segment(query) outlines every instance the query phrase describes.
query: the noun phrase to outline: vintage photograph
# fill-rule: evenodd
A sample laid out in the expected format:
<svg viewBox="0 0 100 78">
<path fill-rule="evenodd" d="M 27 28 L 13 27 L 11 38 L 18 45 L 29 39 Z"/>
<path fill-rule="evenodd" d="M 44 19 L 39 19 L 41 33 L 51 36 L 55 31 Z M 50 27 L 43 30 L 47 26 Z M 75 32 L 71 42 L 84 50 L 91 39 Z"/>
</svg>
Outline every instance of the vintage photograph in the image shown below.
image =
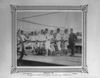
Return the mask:
<svg viewBox="0 0 100 78">
<path fill-rule="evenodd" d="M 56 12 L 49 11 L 51 12 L 45 11 L 39 12 L 33 11 L 35 12 L 17 12 L 17 60 L 17 66 L 81 66 L 82 64 L 82 12 L 72 11 L 73 12 L 68 11 L 62 12 L 64 11 L 54 11 Z M 18 60 L 21 59 L 21 61 Z"/>
<path fill-rule="evenodd" d="M 87 72 L 86 57 L 86 34 L 87 10 L 87 6 L 89 5 L 71 6 L 21 6 L 11 5 L 12 21 L 12 63 L 11 72 L 48 72 L 46 71 L 53 72 Z"/>
</svg>

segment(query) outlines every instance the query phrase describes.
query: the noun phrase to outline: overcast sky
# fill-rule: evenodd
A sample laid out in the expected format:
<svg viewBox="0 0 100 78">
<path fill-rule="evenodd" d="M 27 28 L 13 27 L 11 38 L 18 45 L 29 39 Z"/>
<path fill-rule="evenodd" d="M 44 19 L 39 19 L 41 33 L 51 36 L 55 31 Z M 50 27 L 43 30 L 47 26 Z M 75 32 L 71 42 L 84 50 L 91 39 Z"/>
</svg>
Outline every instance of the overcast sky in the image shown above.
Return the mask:
<svg viewBox="0 0 100 78">
<path fill-rule="evenodd" d="M 82 13 L 80 12 L 18 12 L 17 15 L 18 22 L 17 23 L 18 29 L 21 29 L 29 31 L 35 30 L 39 30 L 44 28 L 55 29 L 57 28 L 55 27 L 63 28 L 61 27 L 68 28 L 73 28 L 74 30 L 74 32 L 80 31 L 78 32 L 82 31 Z"/>
</svg>

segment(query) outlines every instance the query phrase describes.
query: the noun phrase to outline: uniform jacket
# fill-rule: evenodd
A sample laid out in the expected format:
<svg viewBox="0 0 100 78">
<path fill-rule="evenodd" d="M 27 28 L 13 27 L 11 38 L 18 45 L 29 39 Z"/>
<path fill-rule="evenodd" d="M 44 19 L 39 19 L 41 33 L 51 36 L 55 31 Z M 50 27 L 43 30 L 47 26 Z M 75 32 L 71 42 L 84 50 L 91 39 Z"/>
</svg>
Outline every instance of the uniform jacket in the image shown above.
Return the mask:
<svg viewBox="0 0 100 78">
<path fill-rule="evenodd" d="M 69 36 L 69 44 L 70 46 L 75 44 L 76 39 L 77 41 L 77 36 L 73 33 L 72 32 Z"/>
</svg>

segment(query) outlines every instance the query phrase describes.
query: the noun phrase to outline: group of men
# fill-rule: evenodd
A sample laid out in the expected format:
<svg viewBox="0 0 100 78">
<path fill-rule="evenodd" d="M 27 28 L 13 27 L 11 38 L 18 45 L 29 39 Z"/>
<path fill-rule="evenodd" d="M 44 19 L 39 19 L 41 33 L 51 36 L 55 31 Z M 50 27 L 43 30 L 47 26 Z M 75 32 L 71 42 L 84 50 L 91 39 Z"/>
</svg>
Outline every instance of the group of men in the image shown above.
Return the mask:
<svg viewBox="0 0 100 78">
<path fill-rule="evenodd" d="M 35 30 L 34 33 L 32 30 L 31 35 L 27 34 L 26 33 L 25 35 L 23 30 L 20 30 L 20 35 L 23 41 L 24 43 L 25 41 L 24 46 L 25 48 L 24 49 L 26 50 L 26 47 L 30 46 L 32 48 L 32 52 L 35 54 L 37 53 L 35 52 L 42 51 L 44 48 L 46 51 L 46 56 L 48 56 L 48 54 L 49 50 L 51 54 L 57 50 L 59 51 L 59 54 L 61 54 L 62 50 L 66 50 L 67 53 L 68 51 L 68 44 L 71 50 L 71 55 L 69 56 L 74 56 L 74 51 L 75 41 L 77 41 L 77 36 L 73 33 L 73 29 L 70 29 L 70 34 L 68 33 L 68 29 L 66 29 L 65 28 L 64 33 L 62 36 L 60 32 L 61 31 L 60 28 L 57 28 L 56 32 L 55 34 L 53 30 L 52 29 L 49 34 L 49 30 L 47 28 L 44 30 L 40 30 L 42 31 L 38 34 Z"/>
</svg>

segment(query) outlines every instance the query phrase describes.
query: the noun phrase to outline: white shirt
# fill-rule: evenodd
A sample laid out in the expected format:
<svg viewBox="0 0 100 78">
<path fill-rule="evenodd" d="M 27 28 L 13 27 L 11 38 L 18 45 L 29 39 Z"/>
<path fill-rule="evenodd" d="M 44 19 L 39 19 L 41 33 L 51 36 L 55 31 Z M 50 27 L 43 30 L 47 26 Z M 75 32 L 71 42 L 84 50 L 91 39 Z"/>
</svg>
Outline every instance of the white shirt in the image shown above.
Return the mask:
<svg viewBox="0 0 100 78">
<path fill-rule="evenodd" d="M 31 41 L 35 41 L 36 40 L 36 36 L 34 35 L 31 36 Z"/>
<path fill-rule="evenodd" d="M 61 40 L 61 35 L 62 34 L 58 33 L 56 35 L 56 40 Z"/>
<path fill-rule="evenodd" d="M 23 41 L 27 40 L 27 39 L 24 35 L 20 35 Z"/>
<path fill-rule="evenodd" d="M 46 49 L 50 49 L 50 35 L 48 33 L 44 36 L 46 37 L 45 47 Z"/>
<path fill-rule="evenodd" d="M 69 36 L 68 32 L 67 34 L 65 33 L 64 32 L 63 38 L 64 40 L 68 40 Z"/>
<path fill-rule="evenodd" d="M 54 40 L 54 36 L 52 35 L 50 35 L 50 40 Z"/>
<path fill-rule="evenodd" d="M 45 36 L 47 41 L 48 40 L 50 39 L 50 35 L 47 33 Z"/>
<path fill-rule="evenodd" d="M 46 40 L 46 36 L 43 34 L 41 34 L 41 41 L 45 41 Z"/>
<path fill-rule="evenodd" d="M 35 35 L 35 40 L 38 40 L 38 35 Z"/>
</svg>

